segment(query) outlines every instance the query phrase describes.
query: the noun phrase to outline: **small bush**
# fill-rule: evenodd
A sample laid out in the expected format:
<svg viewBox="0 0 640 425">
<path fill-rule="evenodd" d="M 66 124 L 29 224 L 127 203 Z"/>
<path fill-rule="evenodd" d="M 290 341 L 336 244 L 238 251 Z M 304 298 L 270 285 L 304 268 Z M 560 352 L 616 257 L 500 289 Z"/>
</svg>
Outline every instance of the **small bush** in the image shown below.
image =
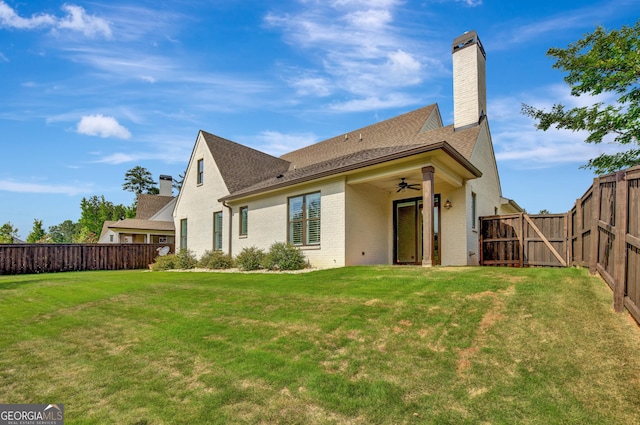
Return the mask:
<svg viewBox="0 0 640 425">
<path fill-rule="evenodd" d="M 234 263 L 233 259 L 230 255 L 222 253 L 221 251 L 205 251 L 205 252 L 198 262 L 198 266 L 202 268 L 213 269 L 228 269 L 234 267 Z"/>
<path fill-rule="evenodd" d="M 266 255 L 264 251 L 255 247 L 246 247 L 236 256 L 235 261 L 236 265 L 242 270 L 249 271 L 261 269 L 263 265 Z"/>
<path fill-rule="evenodd" d="M 180 269 L 194 269 L 197 265 L 197 260 L 193 252 L 186 249 L 181 249 L 175 254 L 176 261 L 175 268 Z"/>
<path fill-rule="evenodd" d="M 171 255 L 161 256 L 156 257 L 155 262 L 150 266 L 152 271 L 160 271 L 176 269 L 176 256 L 172 254 Z"/>
<path fill-rule="evenodd" d="M 296 247 L 290 244 L 282 242 L 277 242 L 272 244 L 268 253 L 265 259 L 264 266 L 271 270 L 298 270 L 303 269 L 307 266 L 307 262 L 303 253 Z"/>
</svg>

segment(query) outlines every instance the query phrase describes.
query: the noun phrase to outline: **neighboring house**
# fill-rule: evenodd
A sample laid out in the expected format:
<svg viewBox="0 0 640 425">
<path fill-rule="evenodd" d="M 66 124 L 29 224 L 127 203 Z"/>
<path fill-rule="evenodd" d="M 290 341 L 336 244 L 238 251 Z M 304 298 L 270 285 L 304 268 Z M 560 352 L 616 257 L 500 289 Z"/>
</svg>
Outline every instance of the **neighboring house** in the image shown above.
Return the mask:
<svg viewBox="0 0 640 425">
<path fill-rule="evenodd" d="M 485 54 L 476 32 L 468 32 L 454 40 L 453 47 L 454 125 L 443 126 L 439 108 L 434 104 L 294 151 L 277 158 L 203 131 L 198 133 L 174 212 L 178 248 L 187 248 L 199 256 L 207 250 L 218 250 L 236 255 L 244 248 L 253 246 L 267 250 L 275 242 L 286 241 L 300 247 L 313 266 L 321 268 L 368 264 L 472 265 L 478 263 L 479 216 L 522 211 L 517 204 L 502 195 L 486 111 Z"/>
<path fill-rule="evenodd" d="M 158 243 L 175 244 L 175 228 L 173 218 L 173 212 L 176 202 L 176 198 L 172 196 L 172 176 L 160 175 L 160 195 L 138 194 L 137 201 L 136 217 L 132 219 L 126 219 L 105 222 L 98 243 Z"/>
</svg>

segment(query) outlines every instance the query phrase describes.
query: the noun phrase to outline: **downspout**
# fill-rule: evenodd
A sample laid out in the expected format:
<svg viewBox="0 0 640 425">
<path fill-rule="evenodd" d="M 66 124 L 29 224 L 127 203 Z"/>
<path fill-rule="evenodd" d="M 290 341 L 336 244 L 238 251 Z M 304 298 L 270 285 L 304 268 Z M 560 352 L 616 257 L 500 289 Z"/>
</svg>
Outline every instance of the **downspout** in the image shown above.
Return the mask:
<svg viewBox="0 0 640 425">
<path fill-rule="evenodd" d="M 229 212 L 229 225 L 228 246 L 228 255 L 232 257 L 232 224 L 233 220 L 232 213 L 232 207 L 227 204 L 226 201 L 222 201 L 223 206 L 227 208 Z"/>
</svg>

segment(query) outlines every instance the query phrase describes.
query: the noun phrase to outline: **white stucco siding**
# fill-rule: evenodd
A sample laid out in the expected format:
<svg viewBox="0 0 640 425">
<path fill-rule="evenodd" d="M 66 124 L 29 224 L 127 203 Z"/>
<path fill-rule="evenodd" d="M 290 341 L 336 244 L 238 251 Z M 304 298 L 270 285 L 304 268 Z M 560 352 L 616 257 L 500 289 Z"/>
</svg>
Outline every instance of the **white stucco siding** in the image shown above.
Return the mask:
<svg viewBox="0 0 640 425">
<path fill-rule="evenodd" d="M 346 187 L 346 265 L 355 265 L 388 264 L 392 255 L 393 246 L 390 242 L 389 232 L 392 220 L 392 204 L 388 193 L 369 184 L 360 184 Z"/>
<path fill-rule="evenodd" d="M 213 213 L 217 211 L 223 211 L 223 251 L 228 252 L 228 227 L 229 215 L 227 209 L 217 200 L 229 193 L 204 139 L 199 135 L 188 167 L 173 215 L 176 232 L 176 248 L 180 248 L 181 236 L 181 219 L 187 219 L 187 249 L 191 250 L 199 258 L 205 251 L 213 249 Z M 197 184 L 197 164 L 199 159 L 204 159 L 204 175 L 202 184 Z"/>
<path fill-rule="evenodd" d="M 233 202 L 232 234 L 233 256 L 237 255 L 245 247 L 256 247 L 267 251 L 274 242 L 286 242 L 288 237 L 288 201 L 290 197 L 320 192 L 321 196 L 321 242 L 319 246 L 304 246 L 300 248 L 308 259 L 312 267 L 325 268 L 345 266 L 345 185 L 343 176 L 321 182 L 308 184 L 271 194 Z M 246 236 L 239 236 L 239 209 L 244 206 L 248 206 L 248 230 Z M 228 234 L 227 227 L 224 231 Z"/>
<path fill-rule="evenodd" d="M 467 242 L 466 197 L 466 192 L 465 187 L 457 188 L 447 184 L 441 184 L 436 187 L 436 193 L 441 194 L 441 233 L 440 238 L 441 260 L 441 265 L 445 266 L 458 265 L 465 265 L 468 263 L 467 258 L 468 254 L 465 249 Z M 450 201 L 453 206 L 449 209 L 443 208 L 446 200 Z"/>
</svg>

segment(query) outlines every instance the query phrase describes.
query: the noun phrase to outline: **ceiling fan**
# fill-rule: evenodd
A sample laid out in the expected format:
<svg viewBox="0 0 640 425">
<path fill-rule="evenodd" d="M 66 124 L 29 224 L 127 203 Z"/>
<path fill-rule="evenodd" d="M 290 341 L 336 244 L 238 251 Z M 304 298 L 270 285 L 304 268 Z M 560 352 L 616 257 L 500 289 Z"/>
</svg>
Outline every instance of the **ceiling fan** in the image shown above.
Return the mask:
<svg viewBox="0 0 640 425">
<path fill-rule="evenodd" d="M 412 184 L 405 182 L 405 178 L 401 178 L 401 182 L 399 183 L 398 184 L 398 188 L 397 192 L 400 192 L 406 190 L 404 189 L 419 190 L 420 184 Z"/>
</svg>

